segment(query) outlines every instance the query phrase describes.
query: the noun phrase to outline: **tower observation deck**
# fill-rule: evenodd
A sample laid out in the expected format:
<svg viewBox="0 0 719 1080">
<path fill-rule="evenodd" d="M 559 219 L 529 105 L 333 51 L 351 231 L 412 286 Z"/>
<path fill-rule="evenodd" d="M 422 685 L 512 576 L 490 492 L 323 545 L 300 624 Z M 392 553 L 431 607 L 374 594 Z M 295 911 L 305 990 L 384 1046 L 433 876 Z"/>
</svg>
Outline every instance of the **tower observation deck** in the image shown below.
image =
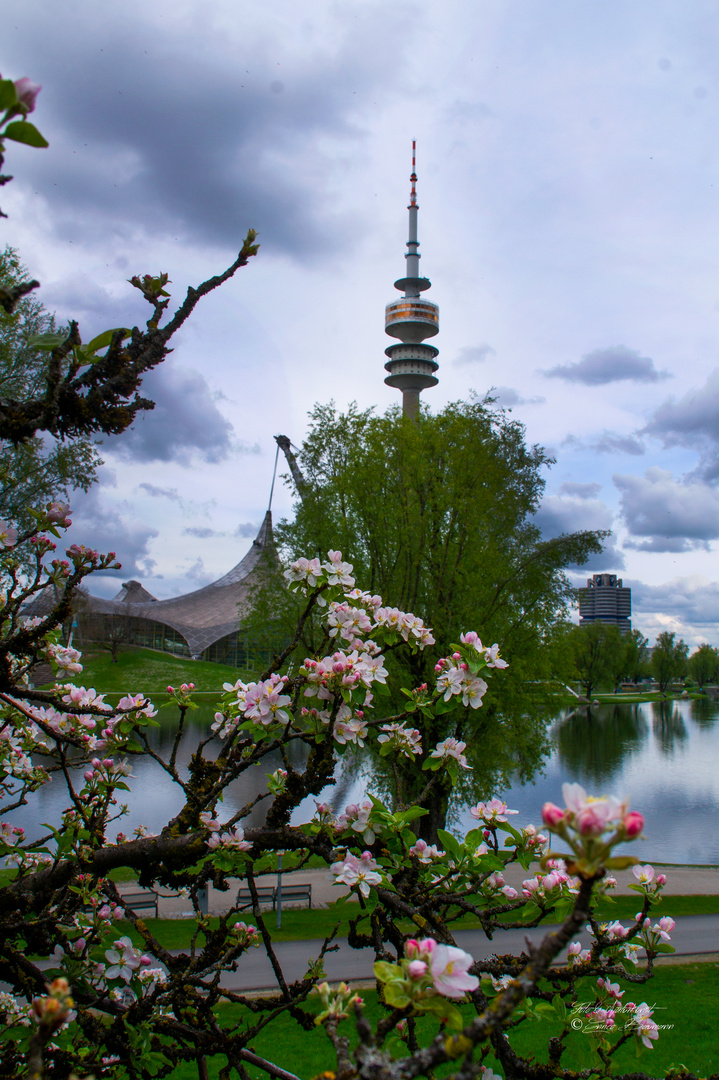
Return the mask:
<svg viewBox="0 0 719 1080">
<path fill-rule="evenodd" d="M 424 343 L 425 339 L 435 336 L 439 330 L 439 307 L 420 295 L 432 286 L 429 280 L 419 275 L 419 242 L 417 238 L 417 213 L 415 156 L 417 143 L 413 140 L 412 151 L 411 196 L 409 207 L 409 238 L 407 242 L 406 265 L 406 276 L 395 281 L 394 287 L 405 294 L 385 307 L 385 331 L 390 337 L 398 338 L 398 342 L 387 347 L 385 353 L 388 358 L 384 368 L 389 372 L 384 383 L 402 390 L 404 415 L 414 419 L 419 413 L 419 393 L 437 384 L 438 379 L 435 374 L 439 366 L 436 360 L 438 348 Z"/>
</svg>

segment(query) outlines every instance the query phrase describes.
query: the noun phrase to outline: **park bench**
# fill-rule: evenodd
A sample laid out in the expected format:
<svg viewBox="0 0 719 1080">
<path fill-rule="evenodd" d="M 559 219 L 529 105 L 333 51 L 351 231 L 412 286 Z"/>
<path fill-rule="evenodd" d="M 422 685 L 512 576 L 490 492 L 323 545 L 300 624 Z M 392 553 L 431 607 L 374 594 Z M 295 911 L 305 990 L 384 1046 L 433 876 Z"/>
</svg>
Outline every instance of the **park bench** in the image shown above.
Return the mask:
<svg viewBox="0 0 719 1080">
<path fill-rule="evenodd" d="M 158 904 L 159 894 L 152 890 L 148 890 L 140 892 L 130 892 L 121 894 L 122 901 L 130 907 L 133 911 L 137 913 L 141 910 L 153 910 L 155 919 L 159 917 Z"/>
<path fill-rule="evenodd" d="M 312 908 L 312 885 L 308 883 L 306 884 L 290 884 L 286 885 L 283 883 L 281 891 L 282 903 L 291 903 L 304 900 L 307 900 L 308 908 Z M 275 894 L 275 901 L 272 906 L 275 907 L 277 897 Z M 274 893 L 277 894 L 277 889 Z"/>
<path fill-rule="evenodd" d="M 312 906 L 312 885 L 308 883 L 288 884 L 283 883 L 281 891 L 282 903 L 293 903 L 306 900 L 310 909 Z M 259 903 L 272 904 L 273 911 L 276 907 L 278 889 L 274 886 L 255 886 Z M 249 887 L 239 887 L 236 903 L 241 905 L 252 903 L 252 895 Z"/>
<path fill-rule="evenodd" d="M 258 902 L 267 904 L 271 903 L 274 909 L 275 903 L 275 893 L 276 891 L 274 886 L 261 886 L 255 886 Z M 254 901 L 251 890 L 247 887 L 240 887 L 237 894 L 236 903 L 238 906 L 250 904 Z"/>
</svg>

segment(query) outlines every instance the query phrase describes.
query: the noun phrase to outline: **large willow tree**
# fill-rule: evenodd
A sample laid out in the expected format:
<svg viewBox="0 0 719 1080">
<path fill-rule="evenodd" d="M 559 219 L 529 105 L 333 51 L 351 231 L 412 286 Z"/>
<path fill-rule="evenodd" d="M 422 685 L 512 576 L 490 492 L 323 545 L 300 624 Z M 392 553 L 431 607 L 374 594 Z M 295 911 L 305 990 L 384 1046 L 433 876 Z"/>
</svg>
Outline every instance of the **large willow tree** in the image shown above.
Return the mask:
<svg viewBox="0 0 719 1080">
<path fill-rule="evenodd" d="M 575 593 L 564 571 L 600 550 L 604 533 L 584 531 L 543 540 L 534 519 L 545 485 L 544 473 L 552 461 L 540 447 L 526 445 L 524 426 L 492 405 L 491 399 L 454 402 L 435 415 L 424 411 L 417 422 L 405 418 L 396 407 L 379 416 L 373 410 L 339 413 L 333 405 L 314 407 L 309 433 L 297 457 L 304 481 L 299 485 L 295 519 L 278 526 L 277 539 L 286 557 L 325 556 L 328 548 L 340 549 L 370 590 L 421 616 L 433 629 L 439 655 L 446 653 L 457 626 L 476 630 L 487 645 L 499 642 L 511 667 L 488 693 L 483 708 L 448 720 L 445 735 L 467 740 L 473 759 L 474 794 L 488 794 L 518 768 L 525 777 L 534 771 L 544 748 L 547 715 L 556 708 L 556 665 L 564 650 L 553 648 L 553 630 L 565 621 Z M 393 661 L 404 668 L 405 686 L 412 687 L 431 679 L 435 659 L 427 654 L 397 651 Z M 271 607 L 276 613 L 277 587 L 274 583 L 244 630 L 256 639 Z M 435 822 L 441 825 L 446 807 L 437 806 Z M 322 647 L 306 633 L 304 648 Z M 418 792 L 427 774 L 417 775 Z"/>
</svg>

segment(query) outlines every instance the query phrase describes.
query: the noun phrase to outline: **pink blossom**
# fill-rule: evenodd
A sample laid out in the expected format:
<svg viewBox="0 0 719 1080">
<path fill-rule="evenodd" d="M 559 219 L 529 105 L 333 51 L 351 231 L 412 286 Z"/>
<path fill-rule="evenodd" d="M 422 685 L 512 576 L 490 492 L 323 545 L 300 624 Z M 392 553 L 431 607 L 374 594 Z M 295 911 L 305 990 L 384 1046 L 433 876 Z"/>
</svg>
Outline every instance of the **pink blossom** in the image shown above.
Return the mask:
<svg viewBox="0 0 719 1080">
<path fill-rule="evenodd" d="M 370 892 L 370 886 L 380 884 L 382 880 L 381 874 L 377 872 L 377 863 L 372 857 L 370 852 L 365 851 L 360 859 L 347 852 L 343 861 L 332 864 L 331 869 L 336 879 L 334 884 L 345 884 L 351 887 L 357 886 L 364 897 L 368 897 Z"/>
<path fill-rule="evenodd" d="M 646 865 L 635 865 L 632 869 L 633 874 L 640 884 L 650 884 L 654 878 L 654 868 L 648 864 Z"/>
<path fill-rule="evenodd" d="M 297 582 L 304 582 L 312 588 L 316 585 L 321 575 L 321 565 L 319 559 L 309 560 L 305 558 L 300 558 L 290 566 L 289 570 L 284 573 L 290 583 Z"/>
<path fill-rule="evenodd" d="M 453 946 L 437 945 L 430 955 L 431 974 L 435 990 L 447 997 L 454 998 L 462 998 L 466 992 L 475 990 L 479 985 L 479 980 L 476 976 L 469 974 L 469 969 L 474 963 L 473 958 L 466 952 Z"/>
<path fill-rule="evenodd" d="M 28 113 L 34 111 L 37 96 L 42 88 L 41 85 L 35 84 L 26 76 L 14 81 L 15 88 L 19 102 L 23 105 Z"/>
<path fill-rule="evenodd" d="M 600 978 L 597 979 L 597 983 L 600 989 L 603 989 L 608 996 L 616 1000 L 620 1000 L 624 993 L 620 988 L 619 984 L 612 984 L 609 979 Z"/>
<path fill-rule="evenodd" d="M 626 806 L 613 796 L 601 797 L 588 796 L 585 790 L 581 785 L 574 783 L 565 783 L 561 789 L 567 808 L 572 814 L 574 819 L 573 824 L 582 835 L 599 836 L 612 822 L 617 821 L 624 817 Z"/>
<path fill-rule="evenodd" d="M 409 962 L 407 969 L 408 973 L 411 979 L 418 980 L 422 978 L 427 971 L 428 964 L 420 959 L 415 959 Z"/>
<path fill-rule="evenodd" d="M 0 550 L 13 547 L 17 538 L 17 530 L 0 519 Z"/>
<path fill-rule="evenodd" d="M 408 939 L 405 943 L 405 956 L 410 959 L 419 958 L 429 958 L 437 947 L 437 943 L 434 939 L 428 938 L 426 939 Z"/>
<path fill-rule="evenodd" d="M 389 742 L 394 750 L 409 758 L 422 752 L 422 744 L 419 730 L 406 728 L 405 721 L 401 723 L 390 723 L 382 725 L 381 730 L 385 733 L 378 737 L 377 742 L 381 744 Z"/>
<path fill-rule="evenodd" d="M 416 842 L 413 846 L 409 848 L 409 854 L 417 857 L 421 864 L 429 864 L 434 859 L 443 857 L 446 853 L 440 850 L 434 845 L 428 845 L 427 842 L 420 838 Z"/>
<path fill-rule="evenodd" d="M 214 849 L 219 847 L 230 848 L 241 851 L 247 851 L 252 847 L 252 843 L 244 839 L 244 828 L 237 826 L 229 831 L 224 827 L 219 832 L 213 832 L 207 842 L 209 848 Z"/>
<path fill-rule="evenodd" d="M 642 1043 L 648 1048 L 652 1048 L 652 1041 L 658 1039 L 658 1029 L 656 1023 L 651 1019 L 652 1015 L 652 1010 L 645 1001 L 637 1006 L 634 1015 L 634 1021 L 639 1032 Z"/>
<path fill-rule="evenodd" d="M 520 811 L 507 809 L 507 804 L 494 796 L 488 803 L 480 802 L 474 807 L 470 808 L 470 813 L 475 819 L 484 821 L 489 824 L 507 821 L 507 815 L 516 815 Z"/>
<path fill-rule="evenodd" d="M 61 502 L 52 502 L 47 505 L 45 513 L 48 522 L 58 524 L 64 527 L 69 527 L 72 523 L 69 516 L 71 512 L 69 504 Z"/>
<path fill-rule="evenodd" d="M 452 738 L 447 738 L 438 744 L 429 757 L 438 758 L 444 761 L 454 758 L 462 768 L 469 770 L 471 769 L 464 754 L 466 743 Z"/>
</svg>

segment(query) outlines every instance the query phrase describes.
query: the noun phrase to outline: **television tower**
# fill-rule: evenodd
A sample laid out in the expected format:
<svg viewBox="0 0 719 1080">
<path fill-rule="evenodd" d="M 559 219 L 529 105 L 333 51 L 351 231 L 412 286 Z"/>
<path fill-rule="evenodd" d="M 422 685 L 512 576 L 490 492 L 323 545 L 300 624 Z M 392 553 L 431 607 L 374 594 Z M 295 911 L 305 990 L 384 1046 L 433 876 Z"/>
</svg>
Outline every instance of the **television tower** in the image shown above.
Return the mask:
<svg viewBox="0 0 719 1080">
<path fill-rule="evenodd" d="M 431 281 L 419 275 L 419 242 L 417 238 L 417 215 L 415 154 L 417 141 L 412 141 L 411 197 L 409 207 L 409 238 L 407 242 L 406 265 L 406 276 L 395 281 L 394 286 L 405 295 L 385 306 L 385 331 L 389 336 L 399 339 L 399 343 L 388 346 L 385 353 L 388 358 L 384 368 L 389 372 L 384 383 L 402 390 L 404 415 L 415 420 L 419 413 L 419 395 L 422 390 L 435 386 L 438 382 L 436 375 L 438 349 L 431 345 L 424 344 L 424 339 L 435 336 L 439 329 L 439 307 L 431 301 L 422 299 L 420 294 L 431 287 Z"/>
</svg>

